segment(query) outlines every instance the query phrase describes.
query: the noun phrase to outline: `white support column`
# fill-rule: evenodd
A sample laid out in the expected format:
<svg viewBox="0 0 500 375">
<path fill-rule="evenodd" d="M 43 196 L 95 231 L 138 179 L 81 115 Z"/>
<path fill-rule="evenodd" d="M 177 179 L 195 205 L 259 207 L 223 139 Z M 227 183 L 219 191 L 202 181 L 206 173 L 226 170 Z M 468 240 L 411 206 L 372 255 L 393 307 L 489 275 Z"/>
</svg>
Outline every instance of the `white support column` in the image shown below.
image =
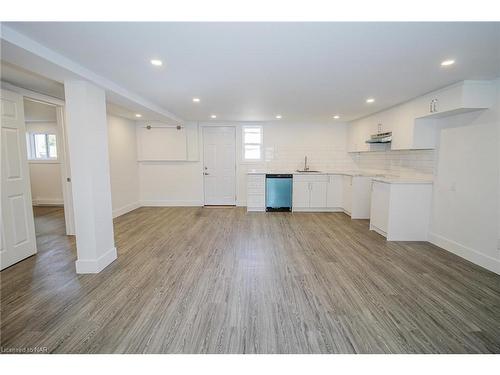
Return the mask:
<svg viewBox="0 0 500 375">
<path fill-rule="evenodd" d="M 100 88 L 86 81 L 65 81 L 65 89 L 66 117 L 72 185 L 77 250 L 78 258 L 76 262 L 76 273 L 98 273 L 117 258 L 114 242 L 109 164 L 107 121 L 106 114 L 105 92 Z"/>
</svg>

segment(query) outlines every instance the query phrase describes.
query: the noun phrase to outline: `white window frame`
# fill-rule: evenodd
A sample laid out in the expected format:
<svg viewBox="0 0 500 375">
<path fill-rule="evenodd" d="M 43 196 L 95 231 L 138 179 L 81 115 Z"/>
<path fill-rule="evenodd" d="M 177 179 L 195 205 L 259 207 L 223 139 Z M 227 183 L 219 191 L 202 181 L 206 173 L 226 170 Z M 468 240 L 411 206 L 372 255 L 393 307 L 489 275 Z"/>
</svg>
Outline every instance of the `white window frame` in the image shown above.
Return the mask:
<svg viewBox="0 0 500 375">
<path fill-rule="evenodd" d="M 244 125 L 242 128 L 242 159 L 243 163 L 257 163 L 263 161 L 264 156 L 263 127 L 262 125 Z M 245 143 L 245 130 L 247 129 L 260 129 L 260 142 L 258 143 Z M 260 148 L 260 158 L 258 159 L 246 159 L 245 156 L 245 147 L 246 145 L 257 146 L 261 147 Z"/>
<path fill-rule="evenodd" d="M 48 161 L 57 162 L 59 154 L 58 149 L 58 138 L 56 132 L 27 132 L 28 155 L 28 161 L 33 162 L 44 162 Z M 36 155 L 35 138 L 36 135 L 45 135 L 45 139 L 47 154 L 49 151 L 48 137 L 51 135 L 54 135 L 56 139 L 56 147 L 57 157 L 36 158 L 35 155 Z"/>
</svg>

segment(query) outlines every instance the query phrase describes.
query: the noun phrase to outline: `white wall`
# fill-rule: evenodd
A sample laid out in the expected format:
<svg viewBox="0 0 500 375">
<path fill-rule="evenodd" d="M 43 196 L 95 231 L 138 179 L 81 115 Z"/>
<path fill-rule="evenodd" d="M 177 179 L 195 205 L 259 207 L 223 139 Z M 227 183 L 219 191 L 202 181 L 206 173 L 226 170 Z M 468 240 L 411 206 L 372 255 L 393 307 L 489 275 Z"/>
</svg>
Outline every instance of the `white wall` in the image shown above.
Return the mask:
<svg viewBox="0 0 500 375">
<path fill-rule="evenodd" d="M 139 172 L 137 158 L 135 122 L 124 118 L 107 114 L 110 169 L 113 217 L 121 215 L 134 209 L 139 207 Z"/>
<path fill-rule="evenodd" d="M 492 109 L 448 117 L 440 121 L 439 144 L 435 154 L 437 158 L 431 231 L 431 242 L 495 272 L 500 273 L 500 251 L 497 247 L 499 234 L 499 217 L 498 213 L 500 184 L 499 179 L 500 95 L 497 93 L 497 104 Z M 497 80 L 497 90 L 500 94 L 500 80 Z"/>
<path fill-rule="evenodd" d="M 263 123 L 264 135 L 264 147 L 266 160 L 256 163 L 242 162 L 242 147 L 241 130 L 244 123 L 199 123 L 199 138 L 200 160 L 193 162 L 139 162 L 139 175 L 141 203 L 145 205 L 203 205 L 202 151 L 203 139 L 202 134 L 204 126 L 215 126 L 220 125 L 236 127 L 237 190 L 237 205 L 246 205 L 246 170 L 259 168 L 293 170 L 299 168 L 303 165 L 304 156 L 307 154 L 311 168 L 324 169 L 344 169 L 353 165 L 346 151 L 346 123 L 326 123 L 320 124 L 306 123 L 277 122 Z"/>
<path fill-rule="evenodd" d="M 32 199 L 33 205 L 63 205 L 63 200 L 61 173 L 61 165 L 59 161 L 49 160 L 51 161 L 43 161 L 37 160 L 35 161 L 29 161 L 29 165 Z M 61 141 L 58 132 L 57 123 L 53 122 L 28 122 L 26 126 L 27 132 L 53 133 L 57 135 L 57 142 L 58 146 Z"/>
<path fill-rule="evenodd" d="M 135 122 L 127 119 L 107 114 L 107 118 L 109 139 L 110 177 L 111 181 L 113 216 L 116 217 L 139 207 L 139 175 L 137 159 L 136 143 Z M 29 165 L 32 194 L 34 205 L 45 204 L 60 205 L 64 203 L 63 198 L 61 176 L 61 164 L 57 161 L 30 161 Z M 51 122 L 32 122 L 27 124 L 27 131 L 48 132 L 57 134 L 57 123 Z M 58 146 L 61 140 L 58 135 Z"/>
</svg>

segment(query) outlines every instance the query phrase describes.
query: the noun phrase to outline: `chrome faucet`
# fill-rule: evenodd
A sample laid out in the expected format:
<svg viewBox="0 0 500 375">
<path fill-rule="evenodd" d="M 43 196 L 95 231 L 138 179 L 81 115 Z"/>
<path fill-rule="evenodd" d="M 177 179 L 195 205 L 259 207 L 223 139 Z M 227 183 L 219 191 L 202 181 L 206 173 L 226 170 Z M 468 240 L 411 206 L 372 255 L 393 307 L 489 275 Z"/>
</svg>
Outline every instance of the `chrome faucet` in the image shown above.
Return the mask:
<svg viewBox="0 0 500 375">
<path fill-rule="evenodd" d="M 309 169 L 308 165 L 307 164 L 307 156 L 305 156 L 304 163 L 304 171 L 308 171 Z"/>
</svg>

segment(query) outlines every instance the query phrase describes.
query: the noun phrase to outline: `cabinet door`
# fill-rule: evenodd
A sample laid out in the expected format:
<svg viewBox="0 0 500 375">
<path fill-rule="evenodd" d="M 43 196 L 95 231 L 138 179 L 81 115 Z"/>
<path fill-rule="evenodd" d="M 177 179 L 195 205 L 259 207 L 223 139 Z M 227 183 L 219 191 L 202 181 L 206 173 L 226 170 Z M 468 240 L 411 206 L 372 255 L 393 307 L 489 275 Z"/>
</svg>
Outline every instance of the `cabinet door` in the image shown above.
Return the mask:
<svg viewBox="0 0 500 375">
<path fill-rule="evenodd" d="M 415 124 L 415 120 L 414 111 L 411 104 L 406 103 L 390 110 L 394 112 L 393 120 L 392 133 L 392 137 L 391 150 L 399 150 L 412 149 L 413 143 L 413 135 Z"/>
<path fill-rule="evenodd" d="M 438 118 L 469 110 L 484 108 L 488 108 L 494 103 L 490 100 L 494 97 L 491 92 L 492 86 L 488 83 L 477 81 L 465 81 L 447 87 L 421 97 L 415 100 L 418 105 L 418 112 L 416 117 L 434 117 Z M 436 100 L 434 106 L 430 105 L 432 100 Z"/>
<path fill-rule="evenodd" d="M 338 208 L 342 207 L 342 175 L 330 175 L 328 184 L 327 189 L 327 208 Z"/>
<path fill-rule="evenodd" d="M 372 188 L 371 206 L 370 219 L 370 224 L 375 227 L 387 234 L 388 226 L 389 205 L 390 193 L 390 184 L 378 182 L 374 181 Z"/>
<path fill-rule="evenodd" d="M 247 175 L 247 208 L 252 209 L 265 209 L 265 175 Z"/>
<path fill-rule="evenodd" d="M 342 187 L 343 191 L 342 198 L 342 208 L 349 213 L 351 213 L 352 205 L 352 176 L 343 176 L 342 179 Z"/>
<path fill-rule="evenodd" d="M 298 208 L 306 208 L 310 207 L 310 183 L 306 181 L 293 181 L 293 207 Z"/>
<path fill-rule="evenodd" d="M 310 208 L 325 208 L 327 205 L 327 188 L 328 184 L 325 180 L 320 182 L 310 182 Z"/>
<path fill-rule="evenodd" d="M 434 94 L 434 98 L 436 101 L 433 108 L 434 113 L 439 113 L 446 112 L 458 109 L 462 107 L 462 91 L 463 87 L 462 83 L 457 85 L 453 85 L 447 88 L 440 90 Z"/>
</svg>

